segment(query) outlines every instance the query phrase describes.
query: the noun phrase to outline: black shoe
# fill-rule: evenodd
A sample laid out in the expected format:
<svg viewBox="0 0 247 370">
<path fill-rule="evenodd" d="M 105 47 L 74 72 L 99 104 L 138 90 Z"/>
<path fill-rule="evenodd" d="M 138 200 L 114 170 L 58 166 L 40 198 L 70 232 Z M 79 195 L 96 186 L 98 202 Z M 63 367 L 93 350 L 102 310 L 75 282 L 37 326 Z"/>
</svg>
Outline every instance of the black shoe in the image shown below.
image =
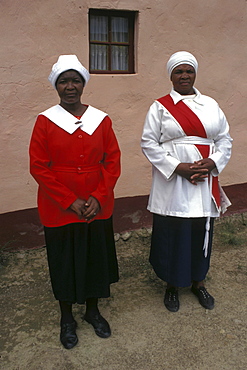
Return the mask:
<svg viewBox="0 0 247 370">
<path fill-rule="evenodd" d="M 165 307 L 170 311 L 172 312 L 176 312 L 179 310 L 179 306 L 178 291 L 176 288 L 172 287 L 173 288 L 166 289 L 164 300 Z"/>
<path fill-rule="evenodd" d="M 88 323 L 92 325 L 95 331 L 96 335 L 97 335 L 102 338 L 106 338 L 110 337 L 111 333 L 111 330 L 109 325 L 107 321 L 99 314 L 92 315 L 92 316 L 85 314 L 84 318 Z"/>
<path fill-rule="evenodd" d="M 66 349 L 70 349 L 74 347 L 78 342 L 78 339 L 76 333 L 77 324 L 75 320 L 74 322 L 61 324 L 60 340 L 63 345 Z"/>
<path fill-rule="evenodd" d="M 210 310 L 214 308 L 214 298 L 209 294 L 204 286 L 202 286 L 198 288 L 195 288 L 192 284 L 191 290 L 198 298 L 199 299 L 199 303 L 206 309 L 210 309 Z"/>
</svg>

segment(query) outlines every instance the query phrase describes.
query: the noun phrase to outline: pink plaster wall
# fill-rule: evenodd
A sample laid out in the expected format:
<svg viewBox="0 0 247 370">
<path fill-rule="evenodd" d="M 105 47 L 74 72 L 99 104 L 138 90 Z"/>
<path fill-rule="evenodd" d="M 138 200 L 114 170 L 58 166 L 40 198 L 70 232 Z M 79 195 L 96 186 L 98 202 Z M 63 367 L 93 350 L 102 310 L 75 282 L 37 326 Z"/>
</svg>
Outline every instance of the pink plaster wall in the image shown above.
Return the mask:
<svg viewBox="0 0 247 370">
<path fill-rule="evenodd" d="M 107 112 L 113 120 L 114 128 L 122 150 L 122 175 L 116 187 L 116 197 L 129 197 L 148 194 L 151 180 L 151 167 L 142 154 L 140 148 L 140 138 L 146 113 L 153 100 L 169 92 L 171 86 L 165 69 L 166 61 L 173 52 L 180 50 L 191 51 L 199 60 L 199 69 L 195 86 L 203 93 L 211 96 L 216 99 L 225 113 L 231 126 L 231 133 L 234 139 L 233 157 L 221 176 L 221 184 L 225 186 L 247 182 L 247 172 L 245 168 L 246 149 L 245 118 L 247 114 L 245 81 L 246 61 L 246 27 L 247 17 L 245 0 L 172 0 L 163 0 L 159 1 L 141 0 L 113 1 L 91 0 L 10 0 L 0 2 L 0 69 L 1 73 L 0 84 L 1 123 L 0 152 L 0 180 L 1 184 L 0 201 L 0 213 L 8 212 L 35 207 L 37 186 L 28 171 L 28 146 L 32 128 L 37 114 L 48 107 L 58 103 L 57 95 L 47 80 L 52 65 L 60 54 L 77 54 L 82 63 L 88 68 L 88 8 L 103 8 L 139 11 L 136 27 L 136 75 L 92 75 L 83 97 L 83 101 Z"/>
</svg>

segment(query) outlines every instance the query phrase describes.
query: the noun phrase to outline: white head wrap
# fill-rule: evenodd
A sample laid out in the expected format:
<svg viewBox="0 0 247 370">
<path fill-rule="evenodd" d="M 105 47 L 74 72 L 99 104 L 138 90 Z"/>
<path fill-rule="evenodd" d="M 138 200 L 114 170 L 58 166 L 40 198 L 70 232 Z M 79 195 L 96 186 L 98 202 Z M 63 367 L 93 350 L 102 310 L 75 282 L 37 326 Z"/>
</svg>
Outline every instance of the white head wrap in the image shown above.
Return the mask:
<svg viewBox="0 0 247 370">
<path fill-rule="evenodd" d="M 173 69 L 182 64 L 187 64 L 192 66 L 193 67 L 194 67 L 196 73 L 197 73 L 198 67 L 198 63 L 196 59 L 191 53 L 184 51 L 181 51 L 174 53 L 170 58 L 167 63 L 167 70 L 170 78 L 173 70 Z"/>
<path fill-rule="evenodd" d="M 83 78 L 85 82 L 84 86 L 87 86 L 86 85 L 90 78 L 90 75 L 88 71 L 79 61 L 76 55 L 60 55 L 57 62 L 53 65 L 52 70 L 48 78 L 54 88 L 56 88 L 56 82 L 60 74 L 64 72 L 73 69 L 71 70 L 76 70 Z"/>
</svg>

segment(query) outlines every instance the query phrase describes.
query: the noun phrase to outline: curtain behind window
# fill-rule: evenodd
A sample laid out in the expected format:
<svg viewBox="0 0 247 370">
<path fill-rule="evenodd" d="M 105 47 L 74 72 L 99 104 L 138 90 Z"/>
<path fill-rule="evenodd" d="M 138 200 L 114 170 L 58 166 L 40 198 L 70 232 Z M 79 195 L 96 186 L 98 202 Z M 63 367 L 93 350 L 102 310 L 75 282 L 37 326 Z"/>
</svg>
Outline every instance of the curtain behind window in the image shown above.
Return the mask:
<svg viewBox="0 0 247 370">
<path fill-rule="evenodd" d="M 128 29 L 128 19 L 123 17 L 112 17 L 111 20 L 112 38 L 112 42 L 128 42 L 129 40 Z M 111 54 L 111 58 L 112 70 L 128 70 L 128 47 L 126 46 L 118 46 L 114 45 L 116 46 L 112 46 Z"/>
<path fill-rule="evenodd" d="M 111 41 L 113 43 L 115 42 L 120 43 L 129 41 L 128 26 L 128 19 L 123 17 L 111 17 L 111 40 L 109 40 L 108 20 L 108 16 L 102 16 L 92 15 L 90 18 L 90 41 L 96 41 L 107 42 Z M 90 49 L 90 69 L 95 70 L 109 70 L 108 64 L 109 46 L 100 44 L 91 44 Z M 128 70 L 128 46 L 112 45 L 111 48 L 111 70 L 120 70 L 124 71 Z"/>
<path fill-rule="evenodd" d="M 96 16 L 92 15 L 90 18 L 90 41 L 108 41 L 108 17 L 104 16 Z M 90 48 L 91 62 L 90 68 L 93 70 L 108 70 L 107 59 L 107 46 L 99 44 L 91 44 Z"/>
</svg>

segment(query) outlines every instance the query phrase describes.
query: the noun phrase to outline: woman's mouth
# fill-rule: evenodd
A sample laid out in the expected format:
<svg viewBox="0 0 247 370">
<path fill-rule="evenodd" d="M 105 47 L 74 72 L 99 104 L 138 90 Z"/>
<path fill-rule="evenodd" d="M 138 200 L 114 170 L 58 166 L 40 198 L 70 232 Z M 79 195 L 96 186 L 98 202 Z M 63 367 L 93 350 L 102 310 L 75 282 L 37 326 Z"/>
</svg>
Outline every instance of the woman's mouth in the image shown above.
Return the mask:
<svg viewBox="0 0 247 370">
<path fill-rule="evenodd" d="M 73 98 L 77 95 L 75 93 L 71 94 L 73 93 L 69 94 L 66 94 L 66 97 L 69 98 Z"/>
</svg>

